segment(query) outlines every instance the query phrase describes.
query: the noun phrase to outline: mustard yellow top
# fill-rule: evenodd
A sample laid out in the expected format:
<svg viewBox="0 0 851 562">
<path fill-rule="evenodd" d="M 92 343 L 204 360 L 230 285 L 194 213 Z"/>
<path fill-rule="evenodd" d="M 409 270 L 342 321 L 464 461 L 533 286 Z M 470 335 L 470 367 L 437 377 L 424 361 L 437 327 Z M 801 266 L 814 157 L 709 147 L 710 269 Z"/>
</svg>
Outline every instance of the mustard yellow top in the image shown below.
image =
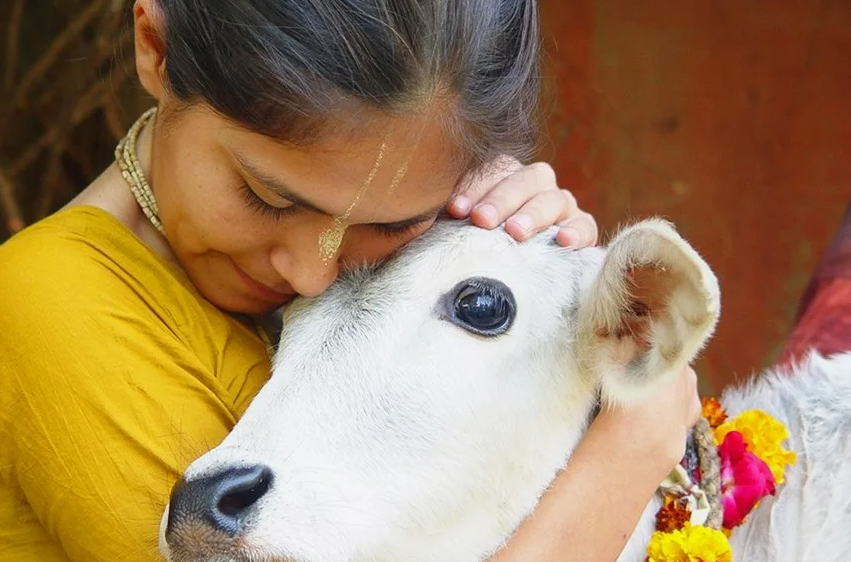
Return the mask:
<svg viewBox="0 0 851 562">
<path fill-rule="evenodd" d="M 174 482 L 194 458 L 219 443 L 269 376 L 267 348 L 255 331 L 205 301 L 180 270 L 159 257 L 112 216 L 94 207 L 74 207 L 40 221 L 0 245 L 0 560 L 7 562 L 112 562 L 161 560 L 157 550 L 159 520 Z"/>
</svg>

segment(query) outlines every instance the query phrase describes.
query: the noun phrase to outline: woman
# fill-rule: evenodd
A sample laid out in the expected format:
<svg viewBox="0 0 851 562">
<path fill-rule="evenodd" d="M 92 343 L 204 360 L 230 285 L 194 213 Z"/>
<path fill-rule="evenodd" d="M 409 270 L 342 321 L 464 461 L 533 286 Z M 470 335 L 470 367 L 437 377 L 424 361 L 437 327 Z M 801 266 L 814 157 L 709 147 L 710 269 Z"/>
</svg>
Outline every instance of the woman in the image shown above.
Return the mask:
<svg viewBox="0 0 851 562">
<path fill-rule="evenodd" d="M 560 243 L 579 246 L 596 243 L 596 226 L 542 164 L 520 165 L 534 145 L 538 75 L 537 11 L 532 0 L 472 0 L 452 3 L 396 0 L 236 0 L 226 1 L 137 0 L 133 7 L 137 74 L 158 109 L 143 115 L 116 151 L 116 161 L 63 210 L 28 228 L 0 247 L 0 316 L 4 319 L 0 364 L 0 559 L 12 561 L 83 561 L 156 560 L 157 525 L 171 486 L 188 463 L 223 439 L 269 374 L 268 337 L 263 321 L 296 295 L 320 295 L 344 268 L 384 258 L 428 228 L 443 209 L 487 229 L 502 224 L 519 241 L 552 224 L 561 224 Z M 531 518 L 496 557 L 502 560 L 611 560 L 617 555 L 656 485 L 682 455 L 685 433 L 699 411 L 693 373 L 689 368 L 654 405 L 601 414 L 570 464 Z"/>
</svg>

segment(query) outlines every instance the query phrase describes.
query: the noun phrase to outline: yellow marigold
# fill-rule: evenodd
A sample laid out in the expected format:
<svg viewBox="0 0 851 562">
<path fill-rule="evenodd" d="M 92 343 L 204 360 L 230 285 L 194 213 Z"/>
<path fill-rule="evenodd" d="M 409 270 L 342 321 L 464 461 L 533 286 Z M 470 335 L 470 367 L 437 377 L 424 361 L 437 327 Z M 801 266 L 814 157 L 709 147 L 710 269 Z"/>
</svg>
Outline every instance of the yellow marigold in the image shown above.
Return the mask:
<svg viewBox="0 0 851 562">
<path fill-rule="evenodd" d="M 725 421 L 727 417 L 726 413 L 719 401 L 712 397 L 702 398 L 702 414 L 704 418 L 706 418 L 711 428 L 715 429 Z"/>
<path fill-rule="evenodd" d="M 741 433 L 749 450 L 767 464 L 777 484 L 782 484 L 784 480 L 785 466 L 793 464 L 796 460 L 796 453 L 782 448 L 782 442 L 790 436 L 787 427 L 762 410 L 753 409 L 746 411 L 717 427 L 714 432 L 714 439 L 717 446 L 724 442 L 724 437 L 731 431 L 737 431 Z"/>
<path fill-rule="evenodd" d="M 687 524 L 683 529 L 668 533 L 658 531 L 653 534 L 647 550 L 648 557 L 647 562 L 733 562 L 732 550 L 725 534 L 720 531 L 701 526 L 694 526 Z"/>
</svg>

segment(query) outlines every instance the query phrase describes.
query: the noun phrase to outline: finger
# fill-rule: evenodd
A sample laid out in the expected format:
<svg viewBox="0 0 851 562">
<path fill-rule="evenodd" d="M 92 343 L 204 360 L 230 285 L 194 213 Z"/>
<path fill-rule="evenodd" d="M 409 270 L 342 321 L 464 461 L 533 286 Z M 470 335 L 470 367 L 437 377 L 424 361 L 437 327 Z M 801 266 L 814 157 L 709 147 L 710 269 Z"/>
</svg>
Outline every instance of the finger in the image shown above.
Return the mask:
<svg viewBox="0 0 851 562">
<path fill-rule="evenodd" d="M 702 405 L 698 390 L 698 386 L 697 375 L 693 368 L 687 366 L 685 374 L 686 396 L 688 396 L 688 419 L 689 427 L 693 427 L 702 415 Z"/>
<path fill-rule="evenodd" d="M 502 156 L 482 169 L 467 175 L 459 182 L 457 191 L 447 205 L 447 212 L 455 218 L 460 219 L 466 218 L 474 206 L 480 202 L 483 197 L 502 181 L 506 178 L 522 169 L 523 165 L 515 158 L 507 156 Z"/>
<path fill-rule="evenodd" d="M 524 241 L 538 232 L 562 221 L 577 217 L 582 212 L 578 209 L 576 201 L 572 194 L 566 190 L 559 190 L 555 191 L 549 190 L 534 195 L 531 200 L 527 202 L 513 215 L 505 221 L 506 232 L 519 241 Z"/>
<path fill-rule="evenodd" d="M 516 213 L 524 204 L 532 199 L 536 194 L 550 190 L 554 192 L 558 190 L 553 169 L 545 163 L 536 163 L 525 167 L 505 178 L 486 193 L 478 203 L 474 205 L 470 213 L 470 217 L 473 223 L 483 228 L 494 228 L 502 223 L 510 216 Z"/>
<path fill-rule="evenodd" d="M 693 404 L 693 408 L 692 416 L 690 422 L 690 427 L 693 427 L 699 420 L 702 416 L 702 411 L 701 402 L 699 396 L 695 395 Z"/>
<path fill-rule="evenodd" d="M 597 224 L 592 215 L 584 211 L 578 210 L 575 216 L 571 217 L 566 220 L 559 223 L 560 229 L 557 235 L 557 241 L 561 246 L 579 248 L 596 245 L 598 241 L 599 231 Z"/>
</svg>

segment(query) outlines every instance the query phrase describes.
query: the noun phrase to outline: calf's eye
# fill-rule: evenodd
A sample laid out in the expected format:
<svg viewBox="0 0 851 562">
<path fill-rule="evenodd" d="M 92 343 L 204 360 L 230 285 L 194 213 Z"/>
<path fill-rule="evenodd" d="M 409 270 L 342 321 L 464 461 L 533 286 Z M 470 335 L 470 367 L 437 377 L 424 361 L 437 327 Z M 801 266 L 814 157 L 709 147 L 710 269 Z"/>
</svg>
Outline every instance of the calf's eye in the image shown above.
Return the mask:
<svg viewBox="0 0 851 562">
<path fill-rule="evenodd" d="M 471 278 L 460 283 L 453 292 L 455 296 L 450 315 L 450 319 L 458 326 L 470 332 L 485 336 L 496 336 L 504 333 L 511 327 L 516 313 L 516 305 L 514 297 L 510 289 L 505 285 L 497 280 L 485 278 Z"/>
</svg>

